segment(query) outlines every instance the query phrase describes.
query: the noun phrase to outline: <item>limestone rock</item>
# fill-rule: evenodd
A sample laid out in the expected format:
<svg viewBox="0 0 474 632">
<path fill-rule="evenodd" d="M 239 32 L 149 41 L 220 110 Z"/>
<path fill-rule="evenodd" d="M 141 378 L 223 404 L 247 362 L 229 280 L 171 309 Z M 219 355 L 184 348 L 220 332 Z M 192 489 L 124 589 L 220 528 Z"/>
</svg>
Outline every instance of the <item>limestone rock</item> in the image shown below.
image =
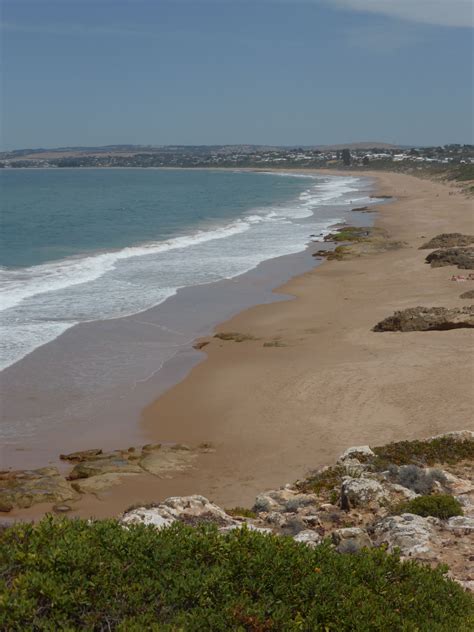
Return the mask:
<svg viewBox="0 0 474 632">
<path fill-rule="evenodd" d="M 152 474 L 161 478 L 170 478 L 172 474 L 188 469 L 192 465 L 192 461 L 197 457 L 196 453 L 191 451 L 189 447 L 180 444 L 175 446 L 159 446 L 153 449 L 144 447 L 139 462 L 140 467 Z"/>
<path fill-rule="evenodd" d="M 141 524 L 154 526 L 158 529 L 164 528 L 169 526 L 176 520 L 173 516 L 165 515 L 156 507 L 142 507 L 125 512 L 121 519 L 121 523 L 126 526 L 132 524 Z"/>
<path fill-rule="evenodd" d="M 348 447 L 339 457 L 337 462 L 341 464 L 355 459 L 360 462 L 364 460 L 368 460 L 375 457 L 375 454 L 368 445 L 361 445 L 363 446 Z"/>
<path fill-rule="evenodd" d="M 435 518 L 429 517 L 425 518 L 414 514 L 408 514 L 406 513 L 399 516 L 391 516 L 384 518 L 374 525 L 374 540 L 377 545 L 386 544 L 389 551 L 399 548 L 403 556 L 410 556 L 429 553 L 432 548 L 432 541 L 436 536 L 435 527 L 441 522 Z"/>
<path fill-rule="evenodd" d="M 285 511 L 290 512 L 296 512 L 300 509 L 307 506 L 316 505 L 318 502 L 318 497 L 314 494 L 306 494 L 302 493 L 300 494 L 296 494 L 287 500 L 285 504 Z"/>
<path fill-rule="evenodd" d="M 362 506 L 372 502 L 377 502 L 388 497 L 386 490 L 378 481 L 371 478 L 348 478 L 343 481 L 341 488 L 341 504 L 344 508 Z"/>
<path fill-rule="evenodd" d="M 142 468 L 136 463 L 131 461 L 121 453 L 110 453 L 94 459 L 81 461 L 75 466 L 69 475 L 69 480 L 75 480 L 105 474 L 132 473 L 143 473 Z"/>
<path fill-rule="evenodd" d="M 306 544 L 311 547 L 315 547 L 322 542 L 322 536 L 316 531 L 307 529 L 301 531 L 292 538 L 297 542 Z"/>
<path fill-rule="evenodd" d="M 459 431 L 452 431 L 443 433 L 430 437 L 430 441 L 437 439 L 448 437 L 456 441 L 462 442 L 468 440 L 474 440 L 474 431 L 466 430 L 461 430 Z"/>
<path fill-rule="evenodd" d="M 213 522 L 221 527 L 228 526 L 235 524 L 240 524 L 220 508 L 204 497 L 197 495 L 183 497 L 170 497 L 163 502 L 152 507 L 143 507 L 131 510 L 124 513 L 121 519 L 122 524 L 135 524 L 140 523 L 147 524 L 151 524 L 159 528 L 168 526 L 177 520 L 188 524 L 195 525 L 201 522 Z"/>
<path fill-rule="evenodd" d="M 276 511 L 270 511 L 265 517 L 265 522 L 271 525 L 279 528 L 283 528 L 287 521 L 287 517 L 283 513 Z"/>
<path fill-rule="evenodd" d="M 100 474 L 71 481 L 71 485 L 75 491 L 82 493 L 87 493 L 97 495 L 113 486 L 117 485 L 123 482 L 125 478 L 137 476 L 137 473 L 119 473 L 109 472 L 111 473 Z"/>
<path fill-rule="evenodd" d="M 417 331 L 446 330 L 460 328 L 470 328 L 474 327 L 474 306 L 470 306 L 449 309 L 442 307 L 434 307 L 428 308 L 419 306 L 395 312 L 394 315 L 386 318 L 373 327 L 373 332 L 380 332 L 395 331 L 406 332 Z"/>
<path fill-rule="evenodd" d="M 353 528 L 343 528 L 335 530 L 332 534 L 332 538 L 333 542 L 336 546 L 336 550 L 341 553 L 353 553 L 358 551 L 363 548 L 372 547 L 372 542 L 367 532 L 363 528 Z"/>
<path fill-rule="evenodd" d="M 254 504 L 253 509 L 257 512 L 269 512 L 280 507 L 280 503 L 279 503 L 267 493 L 262 493 L 257 496 Z"/>
<path fill-rule="evenodd" d="M 467 516 L 454 516 L 449 518 L 446 525 L 443 527 L 448 530 L 458 534 L 465 535 L 474 534 L 474 518 Z"/>
<path fill-rule="evenodd" d="M 78 495 L 71 486 L 55 467 L 47 467 L 34 470 L 23 470 L 4 472 L 0 473 L 0 511 L 9 511 L 15 507 L 27 508 L 36 503 L 60 503 L 77 499 Z"/>
</svg>

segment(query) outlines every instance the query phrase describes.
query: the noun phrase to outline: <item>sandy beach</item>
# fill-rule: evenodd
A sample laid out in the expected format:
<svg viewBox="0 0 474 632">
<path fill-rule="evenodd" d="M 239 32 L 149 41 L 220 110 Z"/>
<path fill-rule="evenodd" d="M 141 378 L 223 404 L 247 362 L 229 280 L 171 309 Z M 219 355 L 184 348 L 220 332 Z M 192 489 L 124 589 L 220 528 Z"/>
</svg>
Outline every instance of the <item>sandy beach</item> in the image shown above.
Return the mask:
<svg viewBox="0 0 474 632">
<path fill-rule="evenodd" d="M 398 309 L 419 306 L 462 307 L 470 303 L 458 297 L 474 283 L 452 283 L 451 276 L 459 272 L 455 267 L 432 268 L 424 262 L 427 251 L 418 248 L 431 237 L 443 232 L 473 233 L 474 229 L 472 202 L 457 187 L 400 174 L 363 172 L 377 179 L 379 195 L 395 196 L 396 200 L 379 206 L 374 226 L 386 232 L 391 242 L 401 242 L 398 247 L 339 261 L 328 261 L 279 288 L 279 292 L 292 295 L 295 299 L 251 308 L 219 326 L 217 332 L 238 332 L 248 338 L 241 342 L 211 338 L 205 339 L 207 359 L 193 369 L 189 375 L 143 411 L 141 428 L 151 442 L 181 442 L 191 445 L 210 444 L 212 451 L 199 454 L 192 469 L 168 479 L 137 475 L 104 493 L 100 500 L 86 494 L 70 515 L 115 515 L 133 503 L 158 501 L 170 495 L 201 494 L 223 506 L 251 506 L 257 493 L 298 479 L 312 469 L 329 463 L 348 446 L 362 444 L 380 445 L 394 440 L 420 438 L 455 429 L 474 429 L 474 374 L 472 329 L 402 333 L 373 333 L 372 326 Z M 11 517 L 31 518 L 47 509 L 37 504 L 30 509 L 11 513 Z M 117 448 L 125 448 L 117 435 Z"/>
</svg>

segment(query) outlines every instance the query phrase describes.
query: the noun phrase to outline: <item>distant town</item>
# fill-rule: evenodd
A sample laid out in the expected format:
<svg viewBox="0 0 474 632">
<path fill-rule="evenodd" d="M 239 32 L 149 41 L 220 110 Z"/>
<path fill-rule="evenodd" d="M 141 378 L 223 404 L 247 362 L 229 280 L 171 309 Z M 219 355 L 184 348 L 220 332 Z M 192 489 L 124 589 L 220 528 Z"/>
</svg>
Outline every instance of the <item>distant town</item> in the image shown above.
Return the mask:
<svg viewBox="0 0 474 632">
<path fill-rule="evenodd" d="M 279 147 L 247 145 L 197 146 L 152 146 L 118 145 L 102 147 L 70 147 L 54 149 L 26 149 L 0 153 L 0 168 L 89 168 L 93 167 L 150 168 L 171 167 L 191 168 L 216 167 L 251 168 L 338 168 L 343 167 L 381 169 L 401 169 L 432 166 L 436 167 L 466 165 L 474 165 L 474 145 L 453 144 L 429 147 L 403 147 L 378 143 L 363 143 L 345 146 Z"/>
</svg>

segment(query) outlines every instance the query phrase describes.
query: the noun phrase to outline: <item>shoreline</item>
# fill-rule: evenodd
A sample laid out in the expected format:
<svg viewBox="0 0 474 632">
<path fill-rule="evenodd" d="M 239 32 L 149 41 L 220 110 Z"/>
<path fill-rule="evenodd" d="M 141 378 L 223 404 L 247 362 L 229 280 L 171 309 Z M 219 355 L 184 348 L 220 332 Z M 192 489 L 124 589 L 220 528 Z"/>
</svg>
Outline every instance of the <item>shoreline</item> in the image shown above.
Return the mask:
<svg viewBox="0 0 474 632">
<path fill-rule="evenodd" d="M 406 334 L 372 334 L 369 327 L 401 305 L 414 306 L 413 293 L 421 293 L 424 305 L 466 305 L 458 300 L 460 287 L 446 282 L 453 268 L 432 270 L 424 264 L 424 253 L 413 245 L 446 230 L 471 232 L 466 199 L 452 199 L 450 187 L 398 174 L 375 173 L 366 175 L 377 180 L 380 194 L 394 194 L 398 200 L 378 207 L 375 225 L 389 231 L 391 236 L 409 242 L 403 248 L 344 261 L 326 262 L 278 287 L 274 293 L 294 296 L 294 300 L 253 306 L 218 326 L 216 332 L 241 331 L 257 338 L 239 343 L 212 339 L 206 349 L 207 357 L 181 381 L 143 411 L 142 427 L 147 435 L 159 441 L 180 441 L 193 444 L 211 443 L 216 451 L 199 457 L 195 469 L 167 480 L 138 477 L 104 493 L 102 500 L 85 497 L 71 515 L 115 515 L 133 501 L 158 501 L 169 495 L 200 493 L 226 506 L 250 503 L 257 492 L 303 475 L 310 469 L 328 463 L 346 446 L 364 442 L 376 444 L 407 437 L 423 436 L 461 427 L 469 428 L 468 409 L 463 401 L 464 416 L 451 423 L 448 418 L 427 423 L 427 413 L 414 427 L 381 400 L 370 415 L 389 413 L 391 426 L 388 430 L 382 420 L 370 419 L 361 424 L 363 413 L 377 401 L 364 402 L 364 384 L 353 373 L 365 370 L 365 392 L 370 393 L 370 380 L 381 381 L 375 360 L 367 366 L 367 355 L 397 354 L 396 338 L 403 337 L 403 358 L 398 358 L 398 366 L 408 373 L 407 354 L 414 361 L 412 343 L 406 344 Z M 431 360 L 465 352 L 470 331 L 452 331 L 409 334 L 419 351 L 434 355 Z M 405 215 L 418 189 L 423 190 L 425 204 L 436 202 L 456 206 L 458 212 L 449 214 L 438 208 L 434 218 L 429 210 L 410 227 Z M 387 272 L 393 296 L 374 303 L 373 289 L 383 294 L 383 283 L 373 274 L 378 277 Z M 399 255 L 408 251 L 415 268 L 411 292 L 404 291 L 412 279 Z M 45 511 L 37 504 L 29 510 L 14 512 L 18 518 L 26 519 Z M 469 374 L 454 385 L 468 397 Z M 281 344 L 266 349 L 261 341 L 277 337 Z M 349 418 L 341 424 L 341 414 L 355 417 L 356 429 Z M 431 368 L 425 357 L 417 367 Z M 353 322 L 343 317 L 350 307 Z M 427 393 L 422 396 L 412 404 L 416 408 Z M 333 175 L 354 175 L 335 171 Z M 395 377 L 390 369 L 385 377 Z M 362 303 L 371 301 L 370 310 Z M 382 380 L 384 389 L 391 384 Z M 405 278 L 401 285 L 397 275 Z M 366 282 L 359 277 L 368 275 Z"/>
<path fill-rule="evenodd" d="M 326 229 L 335 222 L 351 216 L 356 220 L 359 213 L 350 213 L 350 206 L 343 202 L 339 205 L 322 207 L 315 216 L 302 220 L 300 231 L 305 235 L 298 252 L 287 255 L 285 244 L 275 245 L 276 255 L 248 271 L 231 278 L 178 289 L 176 293 L 157 305 L 129 316 L 77 324 L 2 371 L 3 419 L 9 421 L 3 432 L 4 440 L 0 450 L 3 467 L 26 468 L 41 467 L 46 463 L 58 465 L 58 453 L 87 449 L 92 445 L 104 449 L 115 449 L 119 435 L 121 446 L 145 443 L 147 439 L 139 424 L 141 410 L 166 390 L 183 379 L 189 370 L 204 357 L 192 347 L 195 340 L 211 333 L 219 323 L 253 305 L 279 301 L 287 298 L 274 290 L 291 278 L 318 265 L 311 255 L 311 233 L 318 234 L 323 223 Z M 358 187 L 362 195 L 368 196 L 369 179 L 362 178 Z"/>
<path fill-rule="evenodd" d="M 381 335 L 370 332 L 371 327 L 397 309 L 416 305 L 465 306 L 466 302 L 458 298 L 463 287 L 449 281 L 454 267 L 433 269 L 424 263 L 425 252 L 417 249 L 425 241 L 441 232 L 473 232 L 470 203 L 461 192 L 453 195 L 452 187 L 403 175 L 374 173 L 366 174 L 377 179 L 376 195 L 393 194 L 395 201 L 378 207 L 374 225 L 388 231 L 392 238 L 407 241 L 403 248 L 343 261 L 328 262 L 286 283 L 276 291 L 295 296 L 295 300 L 272 306 L 256 306 L 219 325 L 217 332 L 238 331 L 268 338 L 269 333 L 280 333 L 286 348 L 262 349 L 258 342 L 213 342 L 206 347 L 207 358 L 184 380 L 144 410 L 142 422 L 152 436 L 166 440 L 169 430 L 186 426 L 188 442 L 216 438 L 216 470 L 206 476 L 194 475 L 195 492 L 206 494 L 224 504 L 249 504 L 253 492 L 298 478 L 311 469 L 328 464 L 347 447 L 356 443 L 380 444 L 406 438 L 422 437 L 463 427 L 474 429 L 472 421 L 474 369 L 469 352 L 472 331 L 464 330 Z M 296 414 L 299 418 L 296 445 L 277 447 L 292 440 L 285 437 Z M 392 400 L 377 402 L 376 389 L 394 390 Z M 397 361 L 398 367 L 384 368 L 383 355 Z M 445 360 L 436 379 L 433 363 Z M 392 380 L 406 385 L 410 394 L 401 387 L 391 387 Z M 305 376 L 293 377 L 287 363 Z M 417 204 L 418 217 L 405 216 Z M 241 393 L 245 393 L 254 402 L 241 402 Z M 331 391 L 331 396 L 321 394 L 318 385 Z M 311 414 L 320 418 L 319 423 L 311 423 Z M 366 370 L 365 381 L 356 373 Z M 347 422 L 340 424 L 340 415 L 347 416 Z M 344 341 L 338 351 L 335 347 L 342 337 Z M 421 390 L 409 387 L 419 381 Z M 215 481 L 219 474 L 225 474 L 225 480 Z M 435 397 L 437 404 L 429 403 L 430 396 Z M 191 427 L 190 418 L 200 420 Z M 387 373 L 380 380 L 379 369 Z M 331 375 L 337 385 L 328 384 Z M 370 424 L 363 416 L 371 414 Z M 184 432 L 176 440 L 185 440 Z M 317 367 L 317 380 L 312 374 Z M 453 379 L 452 368 L 458 377 Z"/>
</svg>

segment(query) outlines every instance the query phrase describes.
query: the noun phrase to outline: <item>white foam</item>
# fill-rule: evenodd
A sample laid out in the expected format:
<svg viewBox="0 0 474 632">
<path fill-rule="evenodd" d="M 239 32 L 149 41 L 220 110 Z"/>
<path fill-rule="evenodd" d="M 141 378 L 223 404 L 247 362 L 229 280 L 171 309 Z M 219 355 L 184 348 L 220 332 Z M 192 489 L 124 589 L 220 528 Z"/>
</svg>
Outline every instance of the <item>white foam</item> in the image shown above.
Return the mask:
<svg viewBox="0 0 474 632">
<path fill-rule="evenodd" d="M 11 365 L 38 347 L 52 340 L 77 323 L 117 318 L 141 312 L 164 301 L 180 288 L 234 277 L 250 270 L 266 259 L 301 251 L 306 247 L 309 232 L 327 233 L 330 225 L 342 219 L 331 212 L 326 220 L 319 220 L 315 211 L 322 206 L 345 206 L 351 203 L 347 196 L 358 189 L 359 179 L 348 177 L 327 177 L 322 181 L 314 176 L 301 175 L 316 181 L 291 203 L 254 209 L 246 215 L 227 224 L 175 237 L 166 241 L 157 241 L 113 251 L 71 258 L 22 269 L 4 269 L 0 271 L 1 304 L 3 332 L 1 369 Z M 278 175 L 296 177 L 300 175 L 283 173 Z M 306 218 L 314 217 L 310 225 Z"/>
<path fill-rule="evenodd" d="M 133 247 L 127 247 L 121 250 L 88 256 L 75 257 L 31 267 L 16 270 L 0 268 L 0 312 L 19 304 L 25 299 L 36 295 L 58 290 L 92 281 L 114 269 L 117 262 L 124 259 L 184 248 L 214 239 L 221 239 L 247 230 L 250 226 L 244 221 L 238 220 L 228 226 L 206 231 L 199 231 L 192 235 L 180 236 L 164 242 L 154 242 Z"/>
</svg>

